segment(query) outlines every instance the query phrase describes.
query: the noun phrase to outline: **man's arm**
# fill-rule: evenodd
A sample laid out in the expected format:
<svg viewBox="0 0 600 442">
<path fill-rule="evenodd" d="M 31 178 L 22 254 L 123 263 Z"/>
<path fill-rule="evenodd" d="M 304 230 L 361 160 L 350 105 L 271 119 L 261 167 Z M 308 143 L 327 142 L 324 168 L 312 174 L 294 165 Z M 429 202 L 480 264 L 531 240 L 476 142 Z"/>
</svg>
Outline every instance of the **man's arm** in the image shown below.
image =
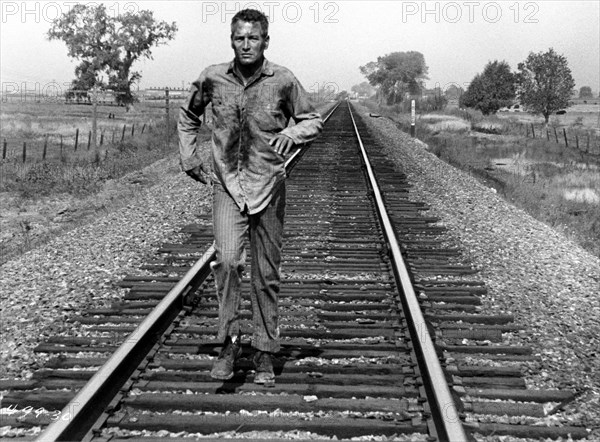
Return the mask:
<svg viewBox="0 0 600 442">
<path fill-rule="evenodd" d="M 321 133 L 323 126 L 323 122 L 320 114 L 316 112 L 313 105 L 310 100 L 308 95 L 298 80 L 294 77 L 292 83 L 288 102 L 287 104 L 290 115 L 296 124 L 281 131 L 278 136 L 283 135 L 289 137 L 295 145 L 303 144 L 313 140 Z M 279 144 L 286 144 L 285 140 L 281 140 Z"/>
<path fill-rule="evenodd" d="M 203 113 L 209 101 L 206 91 L 205 82 L 205 77 L 204 72 L 192 84 L 189 97 L 185 105 L 181 106 L 179 113 L 178 128 L 180 160 L 181 169 L 194 179 L 206 183 L 205 171 L 196 145 L 198 133 L 201 126 L 201 122 L 200 117 Z"/>
</svg>

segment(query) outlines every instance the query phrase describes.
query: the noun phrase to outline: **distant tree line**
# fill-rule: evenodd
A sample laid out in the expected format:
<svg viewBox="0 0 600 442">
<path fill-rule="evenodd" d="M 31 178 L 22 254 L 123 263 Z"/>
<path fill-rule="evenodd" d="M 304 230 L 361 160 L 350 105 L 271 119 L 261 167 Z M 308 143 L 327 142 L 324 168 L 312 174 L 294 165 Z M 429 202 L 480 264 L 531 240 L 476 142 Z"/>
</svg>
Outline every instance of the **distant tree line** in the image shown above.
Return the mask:
<svg viewBox="0 0 600 442">
<path fill-rule="evenodd" d="M 390 105 L 400 103 L 409 95 L 418 95 L 424 90 L 424 80 L 428 79 L 427 75 L 428 69 L 423 54 L 416 51 L 410 51 L 408 52 L 394 52 L 377 58 L 377 61 L 370 62 L 359 68 L 361 73 L 366 77 L 370 85 L 376 87 L 376 92 L 378 100 L 380 104 L 384 103 Z"/>
<path fill-rule="evenodd" d="M 424 80 L 428 79 L 427 75 L 428 69 L 423 54 L 416 51 L 407 52 L 395 52 L 378 57 L 377 61 L 370 62 L 360 68 L 361 73 L 366 77 L 368 81 L 352 87 L 352 91 L 360 95 L 367 95 L 371 96 L 374 94 L 379 104 L 396 105 L 403 103 L 407 97 L 417 97 L 419 109 L 426 111 L 440 110 L 447 104 L 447 96 L 438 88 L 429 91 L 425 87 Z"/>
<path fill-rule="evenodd" d="M 507 61 L 489 61 L 481 73 L 477 74 L 470 83 L 466 91 L 456 85 L 452 85 L 443 92 L 437 90 L 427 91 L 424 87 L 424 82 L 427 78 L 428 69 L 423 55 L 415 51 L 390 53 L 360 67 L 360 71 L 368 81 L 367 85 L 371 86 L 379 103 L 391 105 L 401 103 L 409 97 L 421 96 L 421 110 L 435 110 L 443 108 L 449 99 L 458 99 L 459 106 L 477 109 L 486 115 L 496 113 L 499 109 L 513 105 L 517 99 L 525 108 L 534 113 L 543 115 L 547 124 L 551 114 L 568 106 L 574 92 L 575 84 L 566 58 L 550 48 L 547 52 L 530 53 L 524 61 L 518 64 L 517 71 L 513 73 Z M 590 86 L 583 86 L 579 92 L 579 98 L 594 98 Z M 355 86 L 351 89 L 360 94 L 366 90 L 365 84 Z"/>
</svg>

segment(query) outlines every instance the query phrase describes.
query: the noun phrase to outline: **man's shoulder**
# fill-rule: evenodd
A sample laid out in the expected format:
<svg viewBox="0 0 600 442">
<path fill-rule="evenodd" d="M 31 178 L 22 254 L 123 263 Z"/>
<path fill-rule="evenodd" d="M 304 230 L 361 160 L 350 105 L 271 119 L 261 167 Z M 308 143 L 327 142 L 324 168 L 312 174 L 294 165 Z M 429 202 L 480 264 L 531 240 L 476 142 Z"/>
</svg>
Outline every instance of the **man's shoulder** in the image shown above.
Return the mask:
<svg viewBox="0 0 600 442">
<path fill-rule="evenodd" d="M 292 71 L 288 68 L 284 66 L 269 61 L 269 66 L 275 75 L 277 75 L 285 77 L 290 79 L 291 80 L 296 80 L 296 78 Z"/>
<path fill-rule="evenodd" d="M 208 77 L 214 75 L 225 74 L 228 70 L 230 66 L 230 62 L 227 62 L 223 63 L 213 64 L 208 66 L 203 69 L 200 75 L 203 76 Z"/>
</svg>

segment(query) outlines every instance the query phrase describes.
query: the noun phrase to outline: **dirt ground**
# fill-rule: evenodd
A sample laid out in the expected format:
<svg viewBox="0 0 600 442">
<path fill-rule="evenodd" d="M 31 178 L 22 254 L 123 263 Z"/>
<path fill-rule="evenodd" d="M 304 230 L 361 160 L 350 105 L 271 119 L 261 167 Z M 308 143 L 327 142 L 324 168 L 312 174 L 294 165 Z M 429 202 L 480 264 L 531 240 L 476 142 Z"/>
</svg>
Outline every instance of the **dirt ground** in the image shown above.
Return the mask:
<svg viewBox="0 0 600 442">
<path fill-rule="evenodd" d="M 82 199 L 67 194 L 63 194 L 27 199 L 21 197 L 15 192 L 0 192 L 0 265 L 5 262 L 35 247 L 48 241 L 57 235 L 84 223 L 98 216 L 123 207 L 139 192 L 142 187 L 154 184 L 157 173 L 175 173 L 179 171 L 173 155 L 172 158 L 161 160 L 139 171 L 132 172 L 121 178 L 107 181 L 100 192 Z"/>
</svg>

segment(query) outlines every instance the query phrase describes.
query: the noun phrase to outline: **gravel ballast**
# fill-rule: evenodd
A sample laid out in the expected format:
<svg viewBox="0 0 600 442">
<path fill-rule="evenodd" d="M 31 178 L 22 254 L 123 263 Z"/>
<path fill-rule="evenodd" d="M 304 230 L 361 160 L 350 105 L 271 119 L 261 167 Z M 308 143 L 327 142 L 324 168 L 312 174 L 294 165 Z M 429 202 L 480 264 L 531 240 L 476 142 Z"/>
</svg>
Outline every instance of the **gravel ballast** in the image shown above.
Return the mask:
<svg viewBox="0 0 600 442">
<path fill-rule="evenodd" d="M 115 285 L 127 275 L 144 273 L 138 269 L 146 258 L 152 257 L 160 245 L 167 241 L 176 241 L 182 226 L 197 221 L 198 214 L 209 210 L 209 188 L 198 184 L 181 172 L 174 156 L 132 174 L 136 177 L 145 176 L 152 185 L 140 186 L 136 194 L 127 193 L 128 204 L 121 204 L 115 210 L 59 236 L 42 246 L 4 264 L 0 270 L 1 318 L 0 377 L 26 379 L 45 362 L 45 356 L 33 353 L 33 348 L 46 337 L 59 332 L 63 335 L 79 333 L 77 325 L 65 322 L 69 317 L 89 308 L 109 307 L 112 301 L 118 301 L 125 291 Z M 130 176 L 124 176 L 121 181 L 130 182 Z"/>
<path fill-rule="evenodd" d="M 372 118 L 365 107 L 356 104 L 355 108 L 372 131 L 372 134 L 393 161 L 398 164 L 412 185 L 410 199 L 427 203 L 431 208 L 426 214 L 439 217 L 476 268 L 489 291 L 484 301 L 485 312 L 514 314 L 516 323 L 526 326 L 526 332 L 518 336 L 519 344 L 531 346 L 541 360 L 541 368 L 525 375 L 528 387 L 535 389 L 572 389 L 578 392 L 576 400 L 564 406 L 562 413 L 557 413 L 556 418 L 595 429 L 589 439 L 600 441 L 600 260 L 548 226 L 507 202 L 475 178 L 443 162 L 427 150 L 427 145 L 403 132 L 388 118 Z"/>
</svg>

